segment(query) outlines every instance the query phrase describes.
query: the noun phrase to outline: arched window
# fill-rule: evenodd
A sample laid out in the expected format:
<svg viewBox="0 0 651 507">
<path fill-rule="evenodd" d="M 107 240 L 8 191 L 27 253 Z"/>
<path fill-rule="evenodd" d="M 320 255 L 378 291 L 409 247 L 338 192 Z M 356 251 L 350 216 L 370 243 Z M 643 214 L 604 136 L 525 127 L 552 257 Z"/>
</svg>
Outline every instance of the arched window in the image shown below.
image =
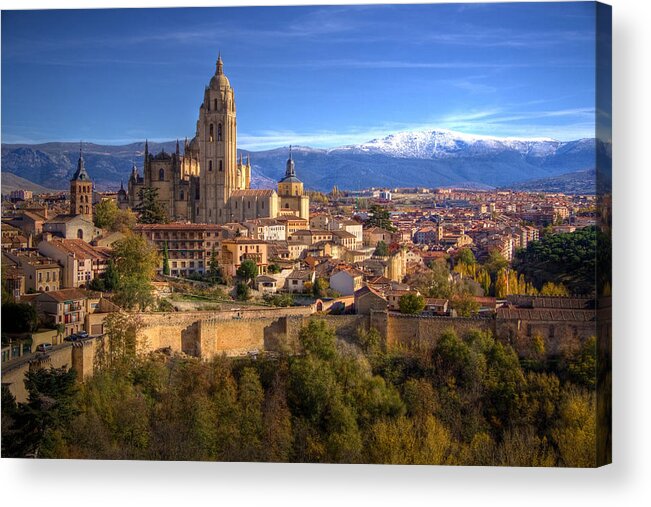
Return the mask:
<svg viewBox="0 0 651 507">
<path fill-rule="evenodd" d="M 84 209 L 83 206 L 80 206 L 79 209 L 79 213 L 82 214 L 83 214 L 84 211 L 82 210 Z"/>
<path fill-rule="evenodd" d="M 218 100 L 216 97 L 214 100 L 214 105 L 213 109 L 216 111 L 218 108 Z"/>
<path fill-rule="evenodd" d="M 219 160 L 219 171 L 221 172 L 223 169 L 223 165 L 222 160 Z"/>
<path fill-rule="evenodd" d="M 212 161 L 211 159 L 208 164 L 208 170 L 211 171 L 212 171 L 213 168 Z"/>
<path fill-rule="evenodd" d="M 247 208 L 250 209 L 251 207 L 251 203 L 249 200 L 247 203 Z"/>
<path fill-rule="evenodd" d="M 264 201 L 262 201 L 261 204 L 261 208 L 264 209 Z"/>
<path fill-rule="evenodd" d="M 238 207 L 238 203 L 239 202 L 235 201 L 235 209 L 239 208 Z"/>
<path fill-rule="evenodd" d="M 89 206 L 86 206 L 85 209 L 85 213 L 88 214 L 89 214 Z"/>
<path fill-rule="evenodd" d="M 180 200 L 184 200 L 184 193 L 182 189 L 180 192 Z"/>
<path fill-rule="evenodd" d="M 164 169 L 162 168 L 160 168 L 159 173 L 159 181 L 164 181 L 165 175 Z"/>
<path fill-rule="evenodd" d="M 217 134 L 217 139 L 218 141 L 222 141 L 222 127 L 221 122 L 219 125 L 218 123 Z"/>
<path fill-rule="evenodd" d="M 83 239 L 83 231 L 80 227 L 77 231 L 77 239 Z"/>
<path fill-rule="evenodd" d="M 286 203 L 285 206 L 285 208 L 289 208 L 289 203 Z"/>
</svg>

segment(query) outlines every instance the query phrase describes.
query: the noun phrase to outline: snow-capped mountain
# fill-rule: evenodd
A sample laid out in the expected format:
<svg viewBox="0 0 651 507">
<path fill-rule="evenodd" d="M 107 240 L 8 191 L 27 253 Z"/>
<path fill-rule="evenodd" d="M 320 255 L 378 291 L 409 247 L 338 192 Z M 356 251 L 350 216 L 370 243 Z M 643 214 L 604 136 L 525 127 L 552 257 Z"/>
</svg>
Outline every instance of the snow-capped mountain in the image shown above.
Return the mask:
<svg viewBox="0 0 651 507">
<path fill-rule="evenodd" d="M 470 155 L 481 155 L 493 152 L 507 151 L 513 151 L 525 156 L 538 156 L 542 157 L 554 154 L 558 148 L 565 144 L 550 138 L 526 138 L 498 137 L 466 134 L 447 130 L 434 130 L 401 132 L 378 139 L 374 139 L 363 144 L 346 146 L 330 150 L 345 152 L 379 154 L 401 158 L 433 159 L 454 157 Z"/>
</svg>

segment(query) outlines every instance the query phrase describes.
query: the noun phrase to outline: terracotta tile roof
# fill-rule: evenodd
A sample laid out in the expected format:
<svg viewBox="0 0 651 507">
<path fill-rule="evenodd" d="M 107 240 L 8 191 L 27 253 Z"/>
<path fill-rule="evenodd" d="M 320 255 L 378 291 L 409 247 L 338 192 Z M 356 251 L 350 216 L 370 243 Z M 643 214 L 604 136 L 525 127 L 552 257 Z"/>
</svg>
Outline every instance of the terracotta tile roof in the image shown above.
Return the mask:
<svg viewBox="0 0 651 507">
<path fill-rule="evenodd" d="M 75 255 L 79 259 L 106 260 L 110 257 L 109 250 L 104 248 L 94 247 L 82 240 L 78 239 L 55 239 L 50 242 L 62 250 Z"/>
<path fill-rule="evenodd" d="M 287 277 L 287 279 L 301 279 L 299 280 L 311 279 L 313 272 L 310 270 L 293 270 Z"/>
<path fill-rule="evenodd" d="M 100 296 L 99 293 L 94 292 L 81 289 L 64 289 L 56 291 L 43 292 L 35 298 L 37 301 L 50 300 L 58 302 L 62 302 L 70 300 L 78 300 L 90 298 L 95 298 Z"/>
</svg>

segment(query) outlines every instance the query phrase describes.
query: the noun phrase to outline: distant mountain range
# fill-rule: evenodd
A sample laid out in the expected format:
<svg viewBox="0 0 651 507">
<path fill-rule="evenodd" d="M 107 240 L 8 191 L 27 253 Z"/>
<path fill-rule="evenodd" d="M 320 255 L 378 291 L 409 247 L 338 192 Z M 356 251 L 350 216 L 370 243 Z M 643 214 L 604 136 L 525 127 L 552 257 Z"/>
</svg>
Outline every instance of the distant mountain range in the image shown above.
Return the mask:
<svg viewBox="0 0 651 507">
<path fill-rule="evenodd" d="M 569 173 L 594 169 L 597 155 L 610 163 L 610 146 L 591 138 L 562 142 L 547 138 L 527 139 L 468 135 L 444 130 L 402 132 L 361 144 L 328 149 L 293 147 L 292 151 L 298 175 L 309 189 L 328 191 L 334 186 L 352 190 L 371 187 L 395 187 L 414 186 L 429 187 L 458 185 L 466 187 L 504 187 L 529 180 L 550 178 Z M 75 143 L 48 143 L 36 145 L 2 144 L 2 170 L 50 188 L 65 189 L 75 169 L 79 153 L 79 145 Z M 120 146 L 88 144 L 83 146 L 86 166 L 98 189 L 117 189 L 121 181 L 127 183 L 133 161 L 142 172 L 143 142 Z M 252 156 L 252 186 L 256 188 L 272 188 L 284 173 L 289 148 L 283 148 L 257 152 L 242 150 L 238 152 Z M 149 144 L 150 152 L 175 151 L 175 141 Z"/>
<path fill-rule="evenodd" d="M 27 190 L 36 193 L 44 193 L 53 192 L 54 190 L 46 188 L 14 174 L 3 171 L 1 174 L 1 190 L 3 195 L 8 194 L 15 190 Z"/>
</svg>

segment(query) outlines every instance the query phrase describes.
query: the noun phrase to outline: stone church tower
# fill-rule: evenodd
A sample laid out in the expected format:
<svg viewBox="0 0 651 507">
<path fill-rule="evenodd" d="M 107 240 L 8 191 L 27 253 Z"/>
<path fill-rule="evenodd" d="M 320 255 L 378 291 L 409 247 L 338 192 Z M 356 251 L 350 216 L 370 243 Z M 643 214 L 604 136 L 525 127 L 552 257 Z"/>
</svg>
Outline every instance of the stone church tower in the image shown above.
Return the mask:
<svg viewBox="0 0 651 507">
<path fill-rule="evenodd" d="M 80 215 L 85 219 L 91 222 L 93 221 L 93 184 L 85 168 L 81 145 L 80 146 L 80 152 L 76 171 L 70 181 L 70 215 Z"/>
<path fill-rule="evenodd" d="M 232 219 L 228 201 L 234 190 L 245 190 L 250 182 L 250 165 L 238 164 L 236 145 L 236 110 L 234 92 L 228 79 L 224 74 L 221 56 L 219 56 L 216 65 L 216 72 L 205 89 L 203 102 L 200 107 L 196 138 L 199 145 L 199 159 L 200 175 L 197 220 L 204 223 L 226 223 Z"/>
</svg>

